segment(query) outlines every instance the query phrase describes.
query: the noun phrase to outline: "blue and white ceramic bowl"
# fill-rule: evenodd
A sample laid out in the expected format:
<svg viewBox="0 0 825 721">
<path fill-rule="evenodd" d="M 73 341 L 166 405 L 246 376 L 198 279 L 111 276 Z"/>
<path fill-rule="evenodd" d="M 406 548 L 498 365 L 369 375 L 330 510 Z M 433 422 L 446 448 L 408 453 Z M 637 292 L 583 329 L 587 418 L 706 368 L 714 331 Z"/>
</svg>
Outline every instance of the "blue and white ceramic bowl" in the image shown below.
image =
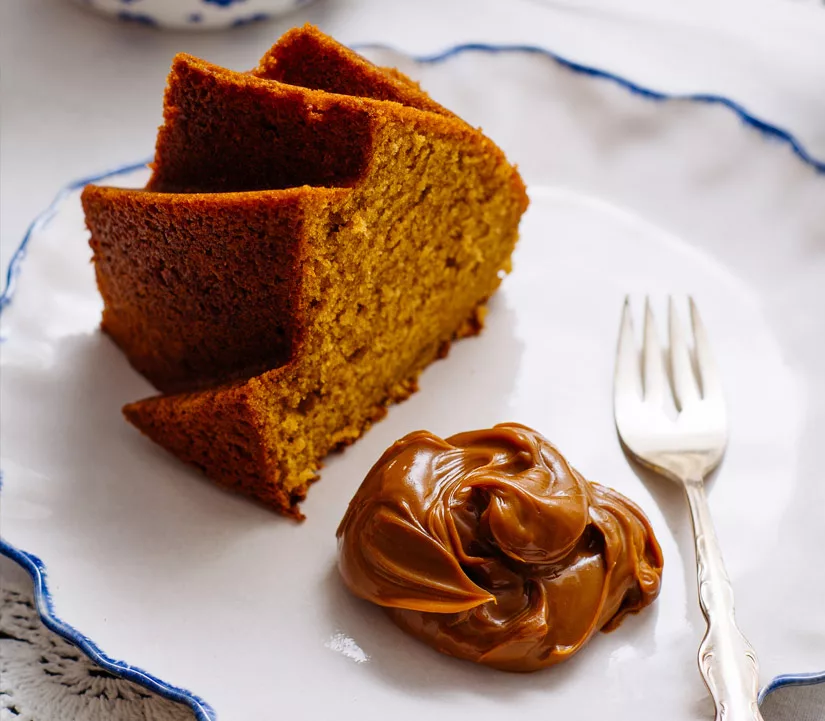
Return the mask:
<svg viewBox="0 0 825 721">
<path fill-rule="evenodd" d="M 240 26 L 277 17 L 308 4 L 313 0 L 76 0 L 82 5 L 120 20 L 159 28 L 197 30 L 210 30 Z"/>
</svg>

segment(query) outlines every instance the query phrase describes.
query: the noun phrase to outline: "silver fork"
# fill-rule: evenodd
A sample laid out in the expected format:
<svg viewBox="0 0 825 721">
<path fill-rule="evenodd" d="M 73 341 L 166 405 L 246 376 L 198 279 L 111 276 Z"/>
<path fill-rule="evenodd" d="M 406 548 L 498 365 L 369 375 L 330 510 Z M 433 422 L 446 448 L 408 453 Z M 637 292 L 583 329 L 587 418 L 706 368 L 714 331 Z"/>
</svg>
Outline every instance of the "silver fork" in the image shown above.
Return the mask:
<svg viewBox="0 0 825 721">
<path fill-rule="evenodd" d="M 699 668 L 716 707 L 716 721 L 763 721 L 758 706 L 758 661 L 754 650 L 737 626 L 734 614 L 734 596 L 711 517 L 703 481 L 718 465 L 726 449 L 728 432 L 725 405 L 719 376 L 711 355 L 706 332 L 692 298 L 690 304 L 697 380 L 686 337 L 671 298 L 669 304 L 669 376 L 666 369 L 649 302 L 645 303 L 644 336 L 641 361 L 634 340 L 630 305 L 625 301 L 617 353 L 614 382 L 614 413 L 617 429 L 623 445 L 637 461 L 684 487 L 691 512 L 694 533 L 700 606 L 707 623 L 707 630 L 699 649 Z M 666 412 L 665 402 L 671 386 L 678 413 L 674 421 Z"/>
</svg>

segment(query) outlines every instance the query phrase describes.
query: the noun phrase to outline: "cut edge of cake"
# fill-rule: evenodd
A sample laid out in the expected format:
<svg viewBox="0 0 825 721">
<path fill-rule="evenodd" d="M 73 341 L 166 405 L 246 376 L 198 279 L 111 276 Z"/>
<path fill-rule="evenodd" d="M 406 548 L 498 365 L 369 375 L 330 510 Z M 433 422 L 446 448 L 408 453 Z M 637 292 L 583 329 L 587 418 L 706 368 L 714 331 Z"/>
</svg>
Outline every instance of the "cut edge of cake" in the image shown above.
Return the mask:
<svg viewBox="0 0 825 721">
<path fill-rule="evenodd" d="M 333 330 L 302 327 L 285 365 L 202 390 L 145 399 L 123 407 L 127 419 L 150 438 L 226 487 L 252 496 L 283 513 L 300 518 L 298 506 L 327 452 L 352 442 L 385 413 L 387 404 L 407 398 L 416 388 L 417 376 L 433 360 L 444 355 L 452 339 L 479 332 L 486 301 L 507 271 L 520 217 L 528 203 L 522 180 L 493 143 L 455 116 L 401 105 L 395 100 L 354 98 L 221 69 L 188 56 L 178 56 L 174 66 L 187 72 L 171 76 L 167 100 L 189 71 L 229 85 L 230 94 L 252 88 L 258 102 L 270 97 L 272 103 L 300 101 L 322 115 L 329 107 L 356 109 L 368 118 L 370 145 L 365 174 L 346 189 L 306 187 L 296 189 L 182 194 L 122 190 L 123 197 L 191 209 L 201 203 L 216 210 L 228 198 L 238 196 L 254 202 L 291 192 L 299 196 L 300 233 L 295 238 L 302 269 L 295 317 Z M 383 309 L 388 302 L 398 307 L 383 320 L 409 324 L 432 323 L 426 339 L 409 332 L 414 353 L 404 346 L 405 333 L 375 335 L 374 341 L 398 343 L 404 358 L 391 373 L 385 370 L 387 347 L 365 347 L 371 331 L 359 318 L 365 308 Z M 439 269 L 430 289 L 442 303 L 458 303 L 445 320 L 427 297 L 418 298 L 421 308 L 404 307 L 399 292 L 405 282 L 413 286 L 432 266 Z M 376 165 L 405 167 L 396 155 L 403 151 L 417 175 L 415 187 L 404 174 L 402 185 Z M 405 242 L 415 245 L 414 271 L 404 275 L 391 260 L 393 253 L 402 253 Z M 371 375 L 383 377 L 380 386 L 352 400 L 352 393 L 369 383 Z M 390 259 L 382 267 L 372 268 L 376 260 L 368 251 L 377 243 L 384 243 L 378 256 Z M 426 224 L 435 222 L 443 237 L 432 243 Z M 383 227 L 383 239 L 364 242 L 371 229 Z M 161 130 L 155 172 L 165 161 Z M 370 285 L 372 270 L 384 275 L 384 285 Z M 277 67 L 283 58 L 270 50 L 268 68 Z M 344 48 L 334 55 L 340 65 L 353 54 Z M 180 117 L 167 105 L 166 128 Z M 340 348 L 327 343 L 335 330 L 350 329 L 334 339 Z M 349 415 L 339 412 L 348 397 L 354 410 Z M 89 203 L 99 191 L 83 193 L 88 217 Z M 93 248 L 100 241 L 91 218 Z M 433 217 L 452 213 L 455 217 L 445 223 Z M 359 60 L 384 78 L 386 71 Z M 443 284 L 456 283 L 454 298 Z M 360 244 L 357 253 L 346 256 L 346 249 Z M 330 288 L 349 291 L 335 298 Z M 117 206 L 117 191 L 111 191 L 110 202 Z M 321 411 L 332 409 L 332 421 Z M 196 96 L 201 78 L 194 78 Z M 325 36 L 315 42 L 335 42 Z"/>
</svg>

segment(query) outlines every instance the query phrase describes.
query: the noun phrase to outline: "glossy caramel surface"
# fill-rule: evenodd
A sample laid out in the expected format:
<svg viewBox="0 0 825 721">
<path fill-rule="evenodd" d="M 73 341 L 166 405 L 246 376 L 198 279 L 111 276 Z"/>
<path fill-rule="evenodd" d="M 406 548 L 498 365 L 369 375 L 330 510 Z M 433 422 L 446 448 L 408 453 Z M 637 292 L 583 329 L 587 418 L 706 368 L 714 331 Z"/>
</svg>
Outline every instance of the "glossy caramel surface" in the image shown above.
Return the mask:
<svg viewBox="0 0 825 721">
<path fill-rule="evenodd" d="M 586 481 L 546 439 L 534 430 L 515 424 L 502 424 L 490 429 L 457 434 L 445 440 L 424 431 L 412 432 L 389 448 L 366 476 L 338 529 L 340 572 L 354 594 L 384 607 L 398 626 L 444 653 L 510 671 L 532 671 L 557 663 L 575 653 L 598 630 L 613 630 L 627 614 L 640 610 L 658 596 L 662 569 L 661 551 L 646 517 L 636 505 L 612 489 Z"/>
</svg>

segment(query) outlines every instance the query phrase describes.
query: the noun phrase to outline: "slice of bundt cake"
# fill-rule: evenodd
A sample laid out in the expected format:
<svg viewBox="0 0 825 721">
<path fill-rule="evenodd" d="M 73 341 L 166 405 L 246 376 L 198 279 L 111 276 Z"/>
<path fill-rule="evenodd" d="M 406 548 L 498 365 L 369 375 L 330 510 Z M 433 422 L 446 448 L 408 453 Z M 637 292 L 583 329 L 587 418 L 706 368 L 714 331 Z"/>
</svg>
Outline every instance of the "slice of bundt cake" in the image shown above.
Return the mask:
<svg viewBox="0 0 825 721">
<path fill-rule="evenodd" d="M 422 369 L 446 350 L 450 340 L 479 330 L 484 304 L 507 270 L 527 198 L 520 176 L 488 138 L 448 113 L 421 106 L 434 102 L 401 77 L 371 65 L 310 28 L 288 34 L 252 74 L 233 73 L 182 54 L 175 59 L 167 89 L 164 124 L 159 134 L 153 176 L 145 191 L 90 186 L 82 194 L 99 286 L 105 302 L 103 326 L 138 369 L 163 391 L 174 392 L 126 405 L 124 415 L 148 436 L 226 487 L 241 491 L 292 515 L 327 452 L 356 439 L 393 402 L 409 396 Z M 351 66 L 358 85 L 348 87 L 345 75 Z M 327 92 L 327 88 L 356 91 L 357 96 Z"/>
</svg>

